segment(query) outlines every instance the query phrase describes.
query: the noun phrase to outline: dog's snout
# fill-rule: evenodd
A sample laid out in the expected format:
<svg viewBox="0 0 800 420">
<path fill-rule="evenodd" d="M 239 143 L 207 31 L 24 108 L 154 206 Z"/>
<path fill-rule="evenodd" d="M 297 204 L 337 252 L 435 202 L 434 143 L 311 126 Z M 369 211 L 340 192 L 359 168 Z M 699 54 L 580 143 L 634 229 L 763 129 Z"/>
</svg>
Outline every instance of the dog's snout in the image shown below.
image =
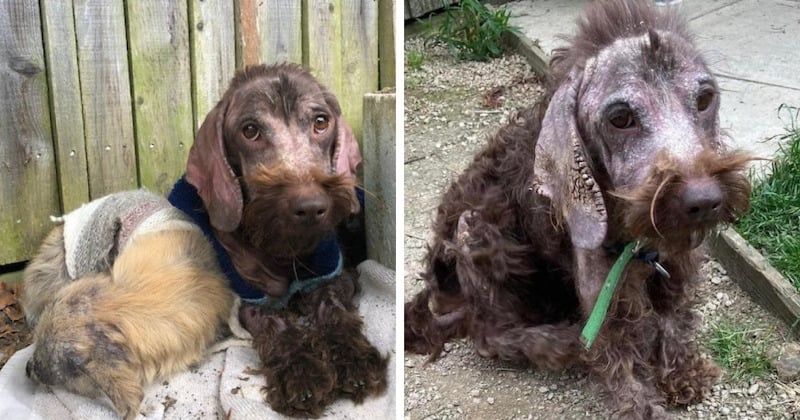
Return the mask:
<svg viewBox="0 0 800 420">
<path fill-rule="evenodd" d="M 294 201 L 292 210 L 295 220 L 299 222 L 311 224 L 319 222 L 324 218 L 328 211 L 329 204 L 327 198 L 321 193 L 314 194 L 297 197 Z"/>
<path fill-rule="evenodd" d="M 718 184 L 711 179 L 705 179 L 687 183 L 682 195 L 682 199 L 683 209 L 686 215 L 694 222 L 701 222 L 713 221 L 718 211 L 723 199 L 721 190 Z"/>
</svg>

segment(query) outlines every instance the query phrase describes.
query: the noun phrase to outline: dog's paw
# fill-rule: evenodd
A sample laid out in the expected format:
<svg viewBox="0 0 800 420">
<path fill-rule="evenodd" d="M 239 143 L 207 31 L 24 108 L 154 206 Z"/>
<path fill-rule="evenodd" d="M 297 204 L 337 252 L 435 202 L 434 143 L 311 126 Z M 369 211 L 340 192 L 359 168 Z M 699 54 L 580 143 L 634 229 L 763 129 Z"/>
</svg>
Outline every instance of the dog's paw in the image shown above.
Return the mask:
<svg viewBox="0 0 800 420">
<path fill-rule="evenodd" d="M 695 363 L 693 363 L 685 369 L 676 371 L 661 387 L 669 402 L 676 405 L 686 405 L 699 403 L 709 395 L 712 387 L 721 375 L 721 370 L 712 360 L 697 358 Z"/>
<path fill-rule="evenodd" d="M 323 414 L 325 409 L 335 398 L 336 386 L 336 370 L 330 359 L 329 354 L 313 346 L 306 335 L 292 324 L 285 324 L 285 328 L 270 338 L 269 342 L 257 347 L 263 363 L 263 369 L 266 379 L 266 386 L 262 389 L 266 394 L 266 400 L 273 409 L 279 413 L 292 416 L 317 417 Z"/>
<path fill-rule="evenodd" d="M 263 389 L 266 393 L 266 400 L 275 411 L 290 416 L 317 417 L 323 414 L 326 407 L 334 400 L 336 384 L 336 372 L 334 367 L 306 344 L 295 349 L 289 353 L 275 354 L 265 363 L 265 370 L 267 386 Z"/>
<path fill-rule="evenodd" d="M 338 390 L 356 403 L 361 403 L 369 396 L 378 395 L 384 392 L 387 386 L 387 371 L 388 357 L 383 356 L 367 339 L 359 329 L 353 329 L 351 334 L 340 334 L 336 331 L 329 331 L 325 336 L 327 345 L 330 350 L 332 362 L 337 372 L 337 384 Z"/>
</svg>

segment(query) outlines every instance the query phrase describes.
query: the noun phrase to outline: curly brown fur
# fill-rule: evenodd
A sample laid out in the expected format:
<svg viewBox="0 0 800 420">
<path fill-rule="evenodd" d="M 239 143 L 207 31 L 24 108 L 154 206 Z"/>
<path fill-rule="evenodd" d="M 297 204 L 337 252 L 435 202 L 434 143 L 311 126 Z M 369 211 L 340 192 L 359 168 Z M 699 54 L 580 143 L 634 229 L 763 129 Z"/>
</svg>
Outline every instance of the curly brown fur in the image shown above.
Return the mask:
<svg viewBox="0 0 800 420">
<path fill-rule="evenodd" d="M 604 0 L 590 3 L 569 46 L 554 53 L 546 100 L 511 117 L 446 192 L 439 207 L 422 277 L 426 288 L 405 305 L 405 349 L 438 356 L 444 343 L 456 337 L 469 336 L 479 354 L 504 360 L 525 361 L 549 370 L 582 365 L 608 392 L 617 416 L 625 418 L 660 418 L 666 416 L 666 404 L 692 404 L 704 399 L 721 370 L 698 352 L 695 336 L 696 319 L 691 310 L 698 268 L 697 246 L 716 225 L 733 222 L 748 207 L 749 185 L 743 170 L 750 158 L 738 152 L 728 152 L 722 144 L 719 127 L 719 89 L 687 33 L 683 19 L 669 13 L 662 15 L 646 1 Z M 614 249 L 636 240 L 648 251 L 655 251 L 670 277 L 660 276 L 650 264 L 640 260 L 631 260 L 624 272 L 596 341 L 587 351 L 579 336 L 606 276 L 618 256 Z"/>
<path fill-rule="evenodd" d="M 197 189 L 209 215 L 214 234 L 230 256 L 236 270 L 247 283 L 278 299 L 286 294 L 293 279 L 319 275 L 310 268 L 309 259 L 320 241 L 333 233 L 337 225 L 360 209 L 355 193 L 354 171 L 360 159 L 355 138 L 343 119 L 337 99 L 305 70 L 294 64 L 249 67 L 235 76 L 220 103 L 208 115 L 190 152 L 186 180 Z M 266 400 L 277 412 L 290 415 L 319 416 L 336 397 L 343 395 L 357 402 L 385 391 L 387 361 L 369 342 L 363 334 L 363 322 L 351 302 L 354 291 L 344 287 L 355 280 L 345 275 L 328 283 L 306 296 L 295 297 L 286 310 L 271 310 L 244 305 L 239 318 L 253 335 L 267 381 Z"/>
<path fill-rule="evenodd" d="M 230 312 L 233 297 L 217 264 L 214 250 L 199 230 L 168 230 L 137 236 L 116 259 L 110 273 L 93 273 L 71 281 L 59 290 L 41 313 L 34 334 L 37 346 L 25 369 L 29 377 L 42 383 L 61 387 L 86 396 L 107 396 L 121 416 L 128 420 L 138 416 L 144 386 L 158 379 L 187 368 L 204 357 L 208 346 L 217 338 Z M 43 263 L 40 259 L 54 257 L 63 264 L 63 255 L 50 253 L 58 242 L 47 240 L 44 246 L 45 250 L 36 257 L 26 274 L 35 276 Z"/>
</svg>

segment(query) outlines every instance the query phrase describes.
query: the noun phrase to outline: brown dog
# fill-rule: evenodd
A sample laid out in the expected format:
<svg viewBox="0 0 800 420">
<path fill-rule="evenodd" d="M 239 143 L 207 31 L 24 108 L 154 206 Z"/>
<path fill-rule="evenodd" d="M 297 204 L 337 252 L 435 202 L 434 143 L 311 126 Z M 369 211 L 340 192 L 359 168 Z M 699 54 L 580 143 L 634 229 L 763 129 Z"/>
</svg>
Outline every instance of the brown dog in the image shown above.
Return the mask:
<svg viewBox="0 0 800 420">
<path fill-rule="evenodd" d="M 218 336 L 231 310 L 233 297 L 219 268 L 214 251 L 200 229 L 162 198 L 143 191 L 132 191 L 108 195 L 64 216 L 64 225 L 54 229 L 26 269 L 24 275 L 25 286 L 22 299 L 28 321 L 34 326 L 35 351 L 25 370 L 29 377 L 45 384 L 62 387 L 85 396 L 107 396 L 125 420 L 136 418 L 143 395 L 143 387 L 157 379 L 185 369 L 202 358 L 208 347 Z"/>
<path fill-rule="evenodd" d="M 479 354 L 558 370 L 575 365 L 585 367 L 608 391 L 621 418 L 660 418 L 666 416 L 665 404 L 690 404 L 704 399 L 720 372 L 716 364 L 700 355 L 695 338 L 695 317 L 692 311 L 692 289 L 697 276 L 697 246 L 716 225 L 731 222 L 748 207 L 749 183 L 743 171 L 749 157 L 724 150 L 719 131 L 719 88 L 678 15 L 658 13 L 648 1 L 605 0 L 590 3 L 569 46 L 553 53 L 546 101 L 519 112 L 493 136 L 463 175 L 450 186 L 440 204 L 423 277 L 427 287 L 405 307 L 405 349 L 437 355 L 445 342 L 456 337 L 470 336 Z M 636 245 L 638 251 L 623 273 L 595 342 L 582 334 L 605 280 L 623 248 Z"/>
<path fill-rule="evenodd" d="M 341 393 L 357 402 L 385 390 L 387 361 L 368 341 L 361 330 L 363 322 L 350 301 L 357 290 L 354 276 L 342 270 L 342 256 L 333 232 L 339 222 L 359 210 L 354 173 L 360 159 L 357 143 L 342 117 L 338 101 L 307 72 L 294 64 L 249 67 L 235 76 L 224 96 L 203 122 L 189 156 L 186 177 L 174 187 L 169 200 L 192 217 L 213 240 L 224 272 L 245 302 L 241 319 L 252 334 L 267 376 L 266 398 L 274 410 L 291 415 L 318 415 Z"/>
</svg>

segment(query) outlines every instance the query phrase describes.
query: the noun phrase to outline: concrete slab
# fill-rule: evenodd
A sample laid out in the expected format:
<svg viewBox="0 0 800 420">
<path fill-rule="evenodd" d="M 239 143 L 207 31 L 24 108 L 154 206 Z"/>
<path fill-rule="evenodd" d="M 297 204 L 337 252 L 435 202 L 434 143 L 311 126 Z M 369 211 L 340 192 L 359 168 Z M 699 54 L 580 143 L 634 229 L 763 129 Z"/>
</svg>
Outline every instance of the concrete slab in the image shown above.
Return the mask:
<svg viewBox="0 0 800 420">
<path fill-rule="evenodd" d="M 757 83 L 747 82 L 720 77 L 719 81 L 722 92 L 721 96 L 720 121 L 721 128 L 727 132 L 729 146 L 748 150 L 756 156 L 767 159 L 773 157 L 779 146 L 778 137 L 785 133 L 789 124 L 788 113 L 784 112 L 779 116 L 778 109 L 782 103 L 792 104 L 800 107 L 800 92 Z"/>
<path fill-rule="evenodd" d="M 794 91 L 795 98 L 800 99 L 800 55 L 800 2 L 743 0 L 702 16 L 691 21 L 690 25 L 696 34 L 699 47 L 711 57 L 720 61 L 713 63 L 714 71 L 721 76 L 785 87 Z"/>
<path fill-rule="evenodd" d="M 777 137 L 784 133 L 789 121 L 780 118 L 777 111 L 781 104 L 800 107 L 800 0 L 707 0 L 685 0 L 676 7 L 690 19 L 690 27 L 696 35 L 697 45 L 706 57 L 723 90 L 721 114 L 721 126 L 727 130 L 733 147 L 742 147 L 766 158 L 772 157 L 778 148 Z M 558 36 L 572 33 L 575 29 L 574 23 L 588 0 L 525 0 L 510 2 L 505 5 L 511 12 L 511 24 L 519 26 L 527 37 L 539 41 L 540 47 L 548 54 L 554 47 L 566 45 Z"/>
</svg>

